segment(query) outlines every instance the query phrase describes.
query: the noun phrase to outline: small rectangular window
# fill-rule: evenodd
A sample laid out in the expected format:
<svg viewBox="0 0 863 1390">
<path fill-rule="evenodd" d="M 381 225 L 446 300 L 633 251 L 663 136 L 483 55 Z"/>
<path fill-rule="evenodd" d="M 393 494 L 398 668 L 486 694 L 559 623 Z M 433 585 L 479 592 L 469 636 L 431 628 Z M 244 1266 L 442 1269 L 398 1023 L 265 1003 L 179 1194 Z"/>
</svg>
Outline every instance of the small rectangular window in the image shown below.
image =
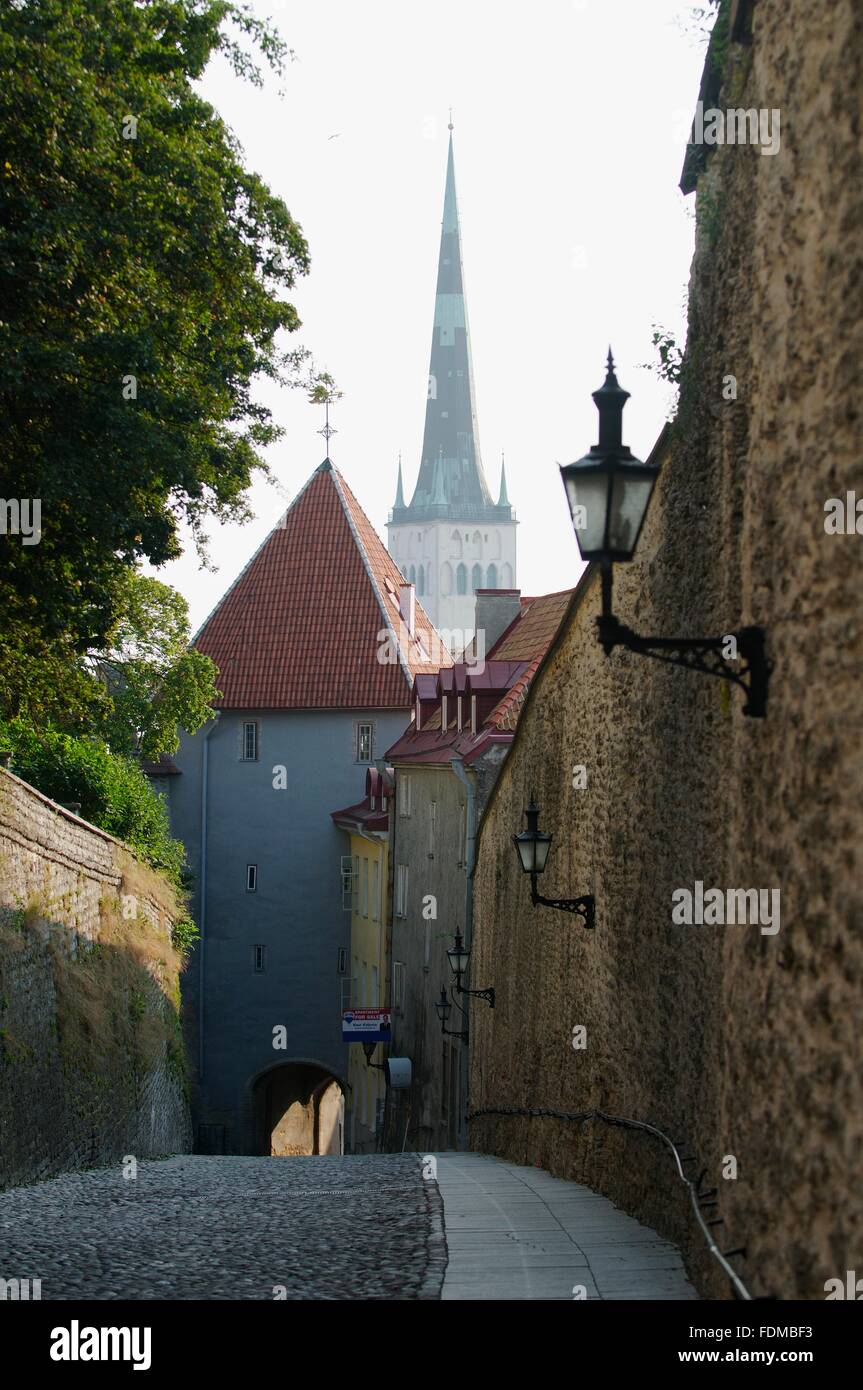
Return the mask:
<svg viewBox="0 0 863 1390">
<path fill-rule="evenodd" d="M 257 865 L 247 864 L 246 892 L 255 892 L 257 889 Z"/>
<path fill-rule="evenodd" d="M 408 892 L 408 865 L 397 865 L 396 872 L 396 917 L 407 918 Z"/>
<path fill-rule="evenodd" d="M 256 721 L 248 721 L 243 723 L 242 740 L 242 760 L 255 761 L 258 757 L 258 727 Z"/>
<path fill-rule="evenodd" d="M 263 945 L 255 945 L 253 949 L 254 963 L 254 971 L 257 973 L 263 973 L 266 968 L 266 947 Z"/>
<path fill-rule="evenodd" d="M 356 761 L 362 763 L 368 763 L 372 762 L 373 740 L 373 727 L 371 723 L 362 723 L 357 725 L 356 738 Z"/>
</svg>

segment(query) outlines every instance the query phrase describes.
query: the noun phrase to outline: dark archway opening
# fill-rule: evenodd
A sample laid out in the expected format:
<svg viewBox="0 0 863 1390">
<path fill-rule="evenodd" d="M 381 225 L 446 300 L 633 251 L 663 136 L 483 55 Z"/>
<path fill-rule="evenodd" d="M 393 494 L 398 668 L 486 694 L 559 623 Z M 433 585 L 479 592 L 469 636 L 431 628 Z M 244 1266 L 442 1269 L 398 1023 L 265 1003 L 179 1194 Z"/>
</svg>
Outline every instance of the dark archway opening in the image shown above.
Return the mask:
<svg viewBox="0 0 863 1390">
<path fill-rule="evenodd" d="M 293 1062 L 272 1067 L 255 1081 L 252 1089 L 254 1117 L 255 1153 L 274 1156 L 341 1154 L 344 1150 L 344 1096 L 340 1080 L 315 1063 Z"/>
</svg>

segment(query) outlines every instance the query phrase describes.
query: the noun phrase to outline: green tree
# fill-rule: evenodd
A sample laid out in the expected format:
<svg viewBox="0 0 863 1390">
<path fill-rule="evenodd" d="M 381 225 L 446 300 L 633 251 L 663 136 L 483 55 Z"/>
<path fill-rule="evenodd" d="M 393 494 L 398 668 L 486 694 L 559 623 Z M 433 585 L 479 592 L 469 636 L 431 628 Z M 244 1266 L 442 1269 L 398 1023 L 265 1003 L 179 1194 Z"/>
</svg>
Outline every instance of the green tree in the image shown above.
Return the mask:
<svg viewBox="0 0 863 1390">
<path fill-rule="evenodd" d="M 110 633 L 105 648 L 89 655 L 88 662 L 110 697 L 100 708 L 101 731 L 112 751 L 157 759 L 160 753 L 173 753 L 179 745 L 179 727 L 192 733 L 214 714 L 216 667 L 209 657 L 189 648 L 188 608 L 185 599 L 175 590 L 157 580 L 129 571 L 124 577 L 125 599 L 121 615 Z"/>
<path fill-rule="evenodd" d="M 261 450 L 281 433 L 251 392 L 256 377 L 295 382 L 306 354 L 286 351 L 282 334 L 298 328 L 298 316 L 284 295 L 310 264 L 306 240 L 284 204 L 244 162 L 236 139 L 194 87 L 213 53 L 226 55 L 239 75 L 260 82 L 254 50 L 278 71 L 285 44 L 245 6 L 222 0 L 0 0 L 0 132 L 3 148 L 0 187 L 0 441 L 0 498 L 40 498 L 42 536 L 37 545 L 0 533 L 0 708 L 14 709 L 26 674 L 36 703 L 68 700 L 70 718 L 83 718 L 77 668 L 68 689 L 56 684 L 74 669 L 74 657 L 104 646 L 124 609 L 124 573 L 144 558 L 157 566 L 180 553 L 179 524 L 187 520 L 198 540 L 206 517 L 242 518 L 252 471 L 264 467 Z"/>
</svg>

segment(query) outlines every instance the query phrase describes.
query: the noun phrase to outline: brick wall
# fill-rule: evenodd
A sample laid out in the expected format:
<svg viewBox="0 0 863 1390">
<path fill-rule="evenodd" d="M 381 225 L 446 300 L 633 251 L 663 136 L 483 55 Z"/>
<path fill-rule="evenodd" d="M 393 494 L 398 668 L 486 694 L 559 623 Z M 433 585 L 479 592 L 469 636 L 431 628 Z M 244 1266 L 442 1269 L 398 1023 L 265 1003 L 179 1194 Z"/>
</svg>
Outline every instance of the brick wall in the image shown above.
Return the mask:
<svg viewBox="0 0 863 1390">
<path fill-rule="evenodd" d="M 719 682 L 618 651 L 606 659 L 594 638 L 600 586 L 593 575 L 584 582 L 563 635 L 532 687 L 515 742 L 481 825 L 475 899 L 474 976 L 498 987 L 498 1008 L 472 1014 L 471 1106 L 604 1110 L 653 1122 L 684 1144 L 719 1192 L 722 1248 L 747 1247 L 737 1266 L 755 1295 L 824 1298 L 824 1283 L 863 1261 L 863 1074 L 859 1010 L 863 970 L 863 839 L 861 537 L 825 534 L 825 501 L 860 486 L 860 363 L 863 358 L 863 173 L 854 94 L 862 84 L 863 12 L 850 0 L 815 8 L 801 0 L 761 0 L 753 9 L 752 45 L 732 44 L 725 61 L 723 92 L 738 106 L 781 108 L 782 147 L 773 157 L 742 146 L 715 147 L 699 184 L 698 245 L 690 283 L 689 368 L 675 434 L 634 563 L 615 569 L 615 612 L 640 632 L 667 635 L 718 635 L 752 622 L 765 627 L 774 668 L 766 721 L 744 718 L 740 693 Z M 478 1118 L 470 1126 L 472 1145 L 587 1181 L 682 1244 L 696 1282 L 709 1297 L 729 1295 L 690 1220 L 671 1159 L 647 1136 L 547 1119 Z M 781 930 L 771 937 L 754 926 L 673 926 L 671 892 L 698 881 L 723 888 L 780 888 Z M 592 934 L 564 913 L 532 908 L 510 841 L 533 787 L 554 842 L 542 891 L 548 896 L 597 895 L 597 928 Z M 576 762 L 588 767 L 587 790 L 571 786 Z M 587 1049 L 572 1050 L 574 1024 L 587 1027 Z M 723 377 L 736 376 L 737 400 L 723 399 Z M 721 1176 L 727 1155 L 737 1159 L 737 1180 Z"/>
<path fill-rule="evenodd" d="M 178 959 L 170 944 L 170 929 L 180 910 L 170 885 L 110 836 L 60 808 L 9 772 L 0 768 L 0 1187 L 30 1182 L 67 1169 L 107 1164 L 130 1154 L 140 1157 L 189 1150 L 190 1139 L 183 1057 L 178 1024 Z"/>
</svg>

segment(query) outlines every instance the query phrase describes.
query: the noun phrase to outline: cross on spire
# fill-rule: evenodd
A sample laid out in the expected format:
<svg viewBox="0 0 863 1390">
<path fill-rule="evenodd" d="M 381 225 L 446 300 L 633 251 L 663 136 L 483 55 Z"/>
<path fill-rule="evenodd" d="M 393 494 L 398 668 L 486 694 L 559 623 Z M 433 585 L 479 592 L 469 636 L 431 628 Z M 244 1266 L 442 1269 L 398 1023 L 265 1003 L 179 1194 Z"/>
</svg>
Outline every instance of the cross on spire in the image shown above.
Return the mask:
<svg viewBox="0 0 863 1390">
<path fill-rule="evenodd" d="M 329 409 L 330 401 L 328 397 L 324 402 L 325 410 L 325 426 L 317 432 L 325 437 L 327 448 L 327 454 L 329 454 L 329 442 L 332 435 L 338 432 L 335 428 L 330 425 L 329 420 Z"/>
</svg>

